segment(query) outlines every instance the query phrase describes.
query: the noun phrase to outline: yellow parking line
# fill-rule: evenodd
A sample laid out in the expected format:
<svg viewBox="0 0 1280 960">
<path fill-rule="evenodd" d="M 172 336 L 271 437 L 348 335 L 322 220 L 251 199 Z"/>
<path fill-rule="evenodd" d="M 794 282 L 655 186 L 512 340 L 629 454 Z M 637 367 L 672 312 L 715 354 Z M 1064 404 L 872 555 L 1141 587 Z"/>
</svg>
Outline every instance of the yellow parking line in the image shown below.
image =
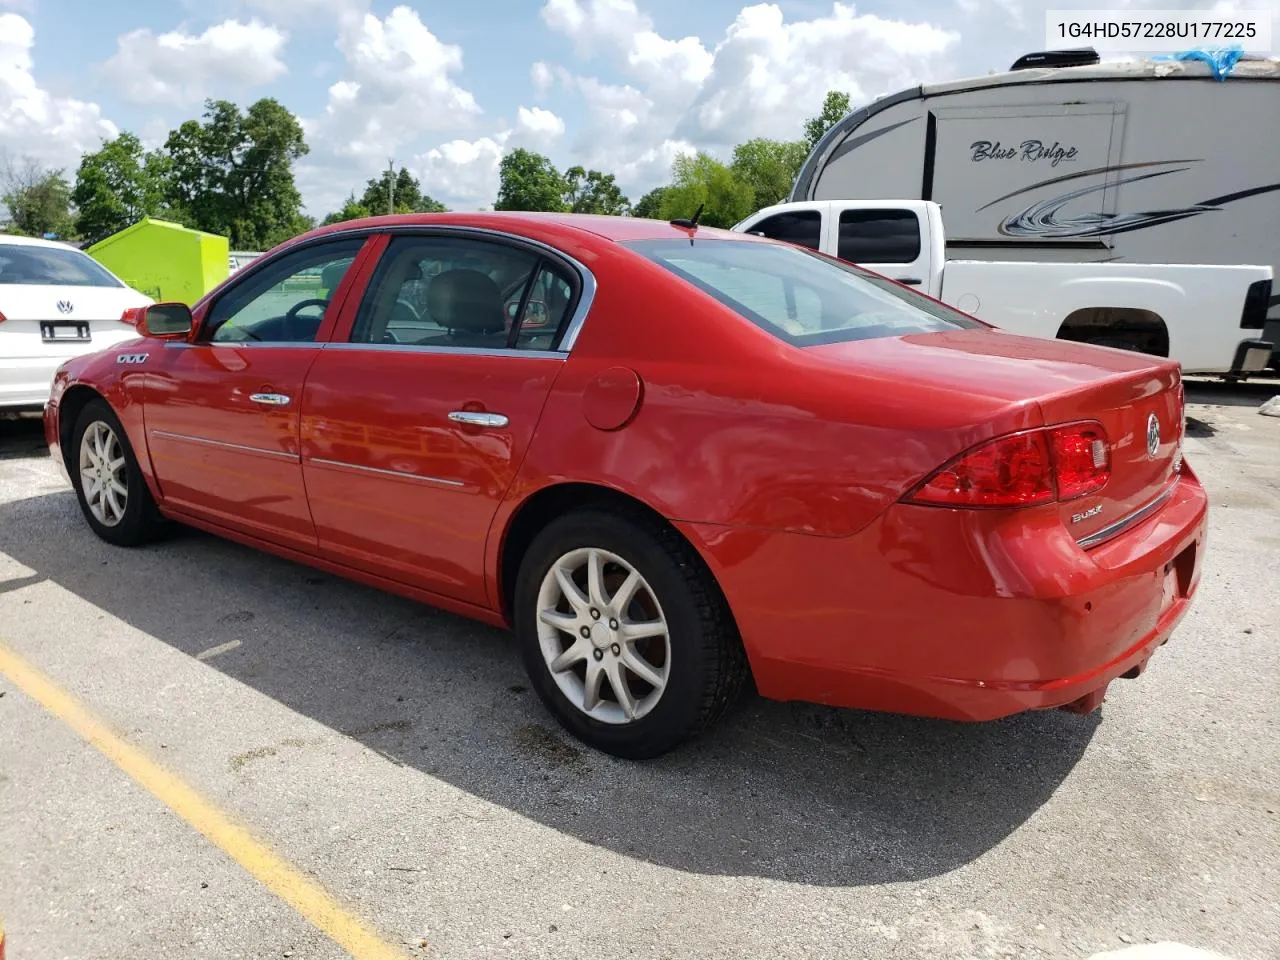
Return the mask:
<svg viewBox="0 0 1280 960">
<path fill-rule="evenodd" d="M 367 924 L 344 909 L 332 895 L 298 871 L 175 775 L 163 769 L 139 749 L 113 733 L 81 703 L 0 642 L 0 674 L 105 755 L 138 784 L 144 787 L 259 881 L 358 960 L 405 960 L 406 955 L 382 940 Z"/>
</svg>

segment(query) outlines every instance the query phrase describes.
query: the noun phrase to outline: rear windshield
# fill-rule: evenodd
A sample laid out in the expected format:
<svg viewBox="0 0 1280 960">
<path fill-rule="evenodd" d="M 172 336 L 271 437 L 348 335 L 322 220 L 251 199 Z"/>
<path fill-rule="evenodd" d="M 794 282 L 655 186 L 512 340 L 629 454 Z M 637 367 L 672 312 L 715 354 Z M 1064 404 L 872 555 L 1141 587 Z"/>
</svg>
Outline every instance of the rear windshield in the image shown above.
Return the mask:
<svg viewBox="0 0 1280 960">
<path fill-rule="evenodd" d="M 0 243 L 0 284 L 118 287 L 124 285 L 87 255 L 73 249 L 9 243 Z"/>
<path fill-rule="evenodd" d="M 790 245 L 728 240 L 639 240 L 624 244 L 707 293 L 764 330 L 793 345 L 804 346 L 983 326 L 977 321 L 878 276 Z"/>
</svg>

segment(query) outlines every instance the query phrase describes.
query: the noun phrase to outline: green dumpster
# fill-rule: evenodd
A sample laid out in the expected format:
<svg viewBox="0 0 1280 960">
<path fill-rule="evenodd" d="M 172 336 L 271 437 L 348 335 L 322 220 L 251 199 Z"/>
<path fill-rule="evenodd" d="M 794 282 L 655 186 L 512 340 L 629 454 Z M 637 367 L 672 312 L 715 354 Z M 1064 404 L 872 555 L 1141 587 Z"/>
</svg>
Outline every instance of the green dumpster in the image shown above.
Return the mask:
<svg viewBox="0 0 1280 960">
<path fill-rule="evenodd" d="M 136 223 L 87 248 L 85 252 L 118 276 L 131 287 L 158 301 L 175 301 L 192 304 L 229 275 L 229 243 L 227 238 L 190 229 L 169 221 L 145 217 Z"/>
</svg>

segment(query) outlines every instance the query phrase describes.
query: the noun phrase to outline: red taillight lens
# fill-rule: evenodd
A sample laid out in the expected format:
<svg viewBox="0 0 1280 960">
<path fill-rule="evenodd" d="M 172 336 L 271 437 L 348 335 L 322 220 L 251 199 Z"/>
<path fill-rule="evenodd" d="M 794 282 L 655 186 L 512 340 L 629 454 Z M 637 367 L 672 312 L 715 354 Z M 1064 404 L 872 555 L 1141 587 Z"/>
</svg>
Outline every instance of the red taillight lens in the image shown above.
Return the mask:
<svg viewBox="0 0 1280 960">
<path fill-rule="evenodd" d="M 1048 432 L 1054 460 L 1055 478 L 1059 500 L 1071 500 L 1097 491 L 1106 485 L 1110 474 L 1109 447 L 1101 427 L 1093 424 L 1083 424 L 1054 429 Z"/>
<path fill-rule="evenodd" d="M 904 498 L 908 502 L 939 506 L 1005 508 L 1022 507 L 1073 499 L 1099 490 L 1107 483 L 1110 473 L 1109 443 L 1100 424 L 1088 423 L 1025 432 L 992 440 L 939 469 Z"/>
<path fill-rule="evenodd" d="M 0 311 L 0 323 L 1 323 L 5 322 L 6 318 L 4 314 Z M 0 958 L 0 960 L 2 960 L 2 958 Z"/>
<path fill-rule="evenodd" d="M 1036 432 L 998 439 L 974 450 L 936 472 L 908 498 L 914 502 L 950 506 L 991 507 L 1025 506 L 1050 502 L 1054 499 L 1050 454 L 1044 433 Z"/>
</svg>

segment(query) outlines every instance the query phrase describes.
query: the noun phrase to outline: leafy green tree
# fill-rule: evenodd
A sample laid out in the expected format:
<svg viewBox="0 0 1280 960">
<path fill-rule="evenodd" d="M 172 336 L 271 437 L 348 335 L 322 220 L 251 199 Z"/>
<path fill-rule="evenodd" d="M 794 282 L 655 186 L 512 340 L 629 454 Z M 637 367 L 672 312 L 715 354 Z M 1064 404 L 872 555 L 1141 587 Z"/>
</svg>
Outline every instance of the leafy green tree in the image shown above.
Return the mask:
<svg viewBox="0 0 1280 960">
<path fill-rule="evenodd" d="M 304 230 L 308 221 L 301 215 L 301 198 L 294 179 L 293 162 L 309 152 L 298 119 L 276 100 L 264 97 L 243 112 L 231 102 L 206 100 L 203 122 L 189 119 L 169 135 L 165 147 L 172 165 L 166 198 L 192 227 L 227 236 L 235 249 L 265 249 Z"/>
<path fill-rule="evenodd" d="M 16 165 L 6 160 L 4 169 L 0 171 L 0 185 L 3 189 L 0 199 L 8 209 L 10 218 L 9 232 L 38 237 L 50 234 L 62 240 L 74 236 L 74 217 L 71 211 L 71 189 L 62 170 L 46 170 L 29 158 Z"/>
<path fill-rule="evenodd" d="M 599 214 L 618 216 L 627 216 L 630 211 L 630 202 L 617 185 L 613 174 L 604 174 L 595 170 L 586 171 L 582 166 L 574 166 L 565 171 L 563 178 L 566 186 L 564 200 L 569 210 L 574 213 Z"/>
<path fill-rule="evenodd" d="M 755 211 L 754 192 L 751 186 L 739 178 L 729 167 L 707 154 L 701 152 L 693 156 L 685 155 L 678 156 L 673 164 L 673 182 L 663 197 L 661 218 L 668 220 L 693 216 L 701 204 L 704 208 L 698 223 L 708 226 L 728 228 Z"/>
<path fill-rule="evenodd" d="M 498 211 L 536 211 L 563 212 L 567 209 L 564 200 L 566 186 L 564 178 L 547 157 L 518 147 L 503 157 L 499 169 L 500 186 L 494 209 Z"/>
<path fill-rule="evenodd" d="M 350 220 L 360 219 L 371 216 L 371 210 L 362 202 L 357 200 L 353 192 L 348 198 L 341 209 L 331 213 L 322 220 L 322 225 L 329 225 Z"/>
<path fill-rule="evenodd" d="M 390 170 L 384 171 L 379 178 L 370 179 L 359 204 L 372 214 L 447 212 L 447 207 L 421 191 L 420 183 L 407 168 L 402 168 L 393 178 Z"/>
<path fill-rule="evenodd" d="M 821 112 L 817 116 L 807 119 L 804 124 L 805 137 L 808 150 L 811 151 L 826 132 L 850 112 L 850 97 L 848 93 L 837 91 L 828 91 L 824 100 Z"/>
<path fill-rule="evenodd" d="M 632 215 L 639 218 L 657 219 L 661 217 L 663 201 L 670 188 L 665 185 L 654 189 L 643 195 L 632 208 Z"/>
<path fill-rule="evenodd" d="M 755 210 L 783 201 L 788 195 L 809 150 L 805 141 L 781 141 L 757 138 L 738 145 L 734 150 L 730 169 L 739 179 L 750 186 L 753 191 Z"/>
<path fill-rule="evenodd" d="M 160 152 L 146 153 L 138 137 L 126 131 L 114 139 L 105 141 L 98 151 L 85 154 L 81 160 L 71 198 L 78 211 L 76 226 L 81 236 L 93 243 L 127 227 L 145 216 L 166 215 L 165 195 L 170 165 L 167 156 Z"/>
</svg>

